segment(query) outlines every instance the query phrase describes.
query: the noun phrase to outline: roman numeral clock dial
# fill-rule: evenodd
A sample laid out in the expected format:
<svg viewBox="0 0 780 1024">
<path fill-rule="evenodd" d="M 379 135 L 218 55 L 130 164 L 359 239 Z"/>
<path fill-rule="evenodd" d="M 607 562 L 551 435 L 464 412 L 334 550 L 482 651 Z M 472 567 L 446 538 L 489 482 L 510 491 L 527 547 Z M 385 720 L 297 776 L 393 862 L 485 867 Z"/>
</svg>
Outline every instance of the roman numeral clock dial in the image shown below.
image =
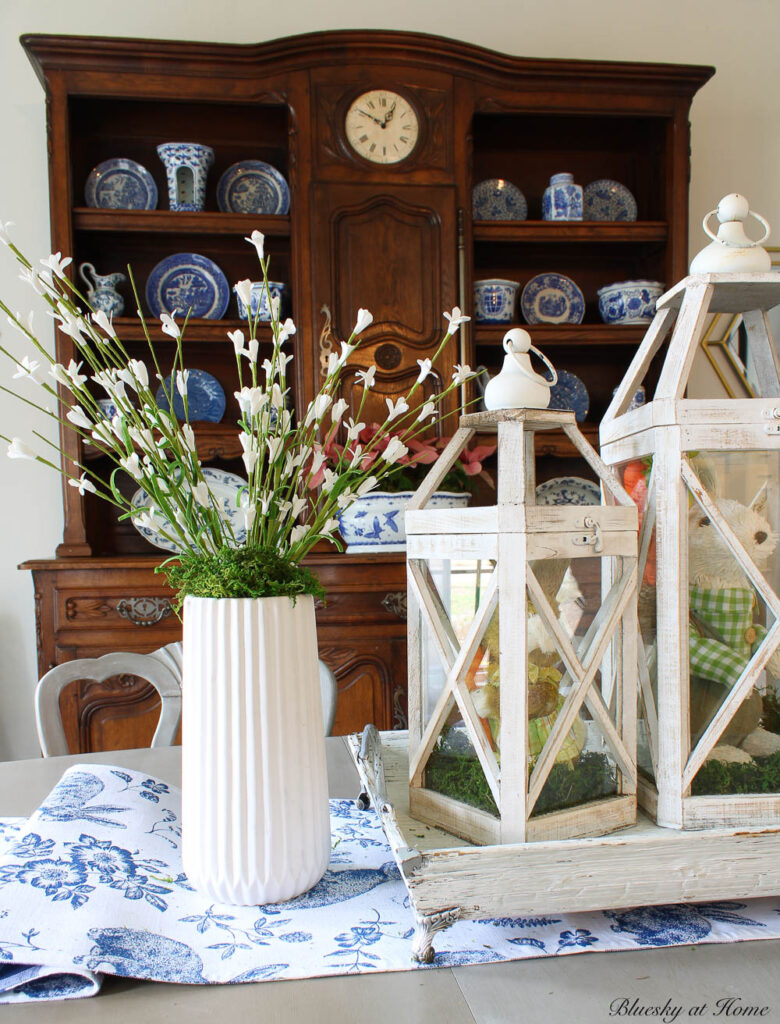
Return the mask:
<svg viewBox="0 0 780 1024">
<path fill-rule="evenodd" d="M 368 161 L 378 164 L 398 164 L 413 152 L 419 138 L 419 119 L 412 105 L 398 93 L 383 89 L 374 89 L 366 92 L 357 97 L 350 106 L 345 117 L 345 133 L 347 141 L 354 151 Z"/>
</svg>

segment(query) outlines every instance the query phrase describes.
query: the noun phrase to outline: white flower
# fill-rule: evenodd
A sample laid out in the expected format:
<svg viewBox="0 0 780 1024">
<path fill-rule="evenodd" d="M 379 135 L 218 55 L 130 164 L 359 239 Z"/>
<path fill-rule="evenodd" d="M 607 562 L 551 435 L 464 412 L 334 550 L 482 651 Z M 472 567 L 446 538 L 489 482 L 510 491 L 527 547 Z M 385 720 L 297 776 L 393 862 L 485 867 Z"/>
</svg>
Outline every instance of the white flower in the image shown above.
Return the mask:
<svg viewBox="0 0 780 1024">
<path fill-rule="evenodd" d="M 409 406 L 403 397 L 400 397 L 395 404 L 389 397 L 385 399 L 388 410 L 388 421 L 391 421 L 409 410 Z"/>
<path fill-rule="evenodd" d="M 127 473 L 137 480 L 140 480 L 143 474 L 140 465 L 140 461 L 138 456 L 136 453 L 132 453 L 131 455 L 125 458 L 120 458 L 120 464 Z"/>
<path fill-rule="evenodd" d="M 237 294 L 246 308 L 247 314 L 249 314 L 251 310 L 251 301 L 252 281 L 247 278 L 236 283 L 234 290 Z"/>
<path fill-rule="evenodd" d="M 41 259 L 40 263 L 45 267 L 61 278 L 65 278 L 64 270 L 72 261 L 72 257 L 61 258 L 61 252 L 53 253 L 45 259 Z"/>
<path fill-rule="evenodd" d="M 362 422 L 355 423 L 352 417 L 350 417 L 347 424 L 347 440 L 349 441 L 356 440 L 361 431 L 365 428 L 366 424 Z"/>
<path fill-rule="evenodd" d="M 91 437 L 95 440 L 110 448 L 113 448 L 114 440 L 110 424 L 104 421 L 102 421 L 93 425 L 91 432 Z"/>
<path fill-rule="evenodd" d="M 257 510 L 255 505 L 252 504 L 240 510 L 243 518 L 243 523 L 244 527 L 247 532 L 251 530 L 254 521 L 256 517 Z"/>
<path fill-rule="evenodd" d="M 417 362 L 420 367 L 420 372 L 417 379 L 417 383 L 421 383 L 428 377 L 432 370 L 432 360 L 428 358 L 421 360 L 417 360 Z"/>
<path fill-rule="evenodd" d="M 162 521 L 157 516 L 157 510 L 152 506 L 148 512 L 139 512 L 133 514 L 133 518 L 141 528 L 156 531 L 158 527 L 162 525 Z"/>
<path fill-rule="evenodd" d="M 254 416 L 261 410 L 268 400 L 267 394 L 263 392 L 261 388 L 244 386 L 240 392 L 234 392 L 234 395 L 238 402 L 241 410 L 244 415 Z"/>
<path fill-rule="evenodd" d="M 370 388 L 374 385 L 377 368 L 374 364 L 368 370 L 362 371 L 357 371 L 356 376 L 358 381 L 362 383 L 365 389 Z"/>
<path fill-rule="evenodd" d="M 291 512 L 292 517 L 297 519 L 300 514 L 308 507 L 308 500 L 304 497 L 293 497 Z"/>
<path fill-rule="evenodd" d="M 84 429 L 91 429 L 93 425 L 91 420 L 85 414 L 80 405 L 76 404 L 66 414 L 66 419 L 75 425 Z"/>
<path fill-rule="evenodd" d="M 359 498 L 363 496 L 375 488 L 378 482 L 376 477 L 372 475 L 365 479 L 359 486 L 356 493 Z"/>
<path fill-rule="evenodd" d="M 176 376 L 176 388 L 177 390 L 183 398 L 187 396 L 187 384 L 190 373 L 190 371 L 185 369 L 177 371 Z"/>
<path fill-rule="evenodd" d="M 86 478 L 86 473 L 82 473 L 81 478 L 68 478 L 68 484 L 73 487 L 78 489 L 79 494 L 83 497 L 86 492 L 96 493 L 96 489 L 93 483 Z"/>
<path fill-rule="evenodd" d="M 339 520 L 336 518 L 331 518 L 324 523 L 321 529 L 321 534 L 325 535 L 332 533 L 339 528 Z"/>
<path fill-rule="evenodd" d="M 340 364 L 338 355 L 334 352 L 331 352 L 328 357 L 327 376 L 330 377 L 334 375 L 338 371 Z"/>
<path fill-rule="evenodd" d="M 324 479 L 322 485 L 322 490 L 326 493 L 330 493 L 337 482 L 339 478 L 336 472 L 327 467 L 324 471 Z"/>
<path fill-rule="evenodd" d="M 248 345 L 248 351 L 242 354 L 246 355 L 251 363 L 256 363 L 258 358 L 259 346 L 259 341 L 255 338 L 250 338 Z"/>
<path fill-rule="evenodd" d="M 408 448 L 396 437 L 392 437 L 385 449 L 380 456 L 389 464 L 393 464 L 408 453 Z"/>
<path fill-rule="evenodd" d="M 310 527 L 306 525 L 295 525 L 290 532 L 290 541 L 294 544 L 304 539 L 310 533 Z"/>
<path fill-rule="evenodd" d="M 98 371 L 93 375 L 92 380 L 99 385 L 112 397 L 116 384 L 115 370 L 102 370 Z"/>
<path fill-rule="evenodd" d="M 319 423 L 332 403 L 332 397 L 327 394 L 319 394 L 309 405 L 304 422 L 304 426 L 308 426 L 315 421 Z"/>
<path fill-rule="evenodd" d="M 360 308 L 358 311 L 356 323 L 353 331 L 353 335 L 358 335 L 373 322 L 373 316 L 367 309 Z"/>
<path fill-rule="evenodd" d="M 363 445 L 356 445 L 352 452 L 351 465 L 354 465 L 358 463 L 363 451 Z"/>
<path fill-rule="evenodd" d="M 272 464 L 278 459 L 279 455 L 283 448 L 285 440 L 284 437 L 276 437 L 274 438 L 268 438 L 266 442 L 269 453 L 269 463 Z"/>
<path fill-rule="evenodd" d="M 351 354 L 359 346 L 355 345 L 351 345 L 343 341 L 341 343 L 341 352 L 338 358 L 338 366 L 344 365 Z"/>
<path fill-rule="evenodd" d="M 184 447 L 191 452 L 195 452 L 195 436 L 193 428 L 189 424 L 185 423 L 181 427 L 180 431 Z"/>
<path fill-rule="evenodd" d="M 311 475 L 316 476 L 326 460 L 326 456 L 324 452 L 320 450 L 314 452 L 312 459 Z"/>
<path fill-rule="evenodd" d="M 40 363 L 31 359 L 29 356 L 24 356 L 21 361 L 17 364 L 17 370 L 13 375 L 13 379 L 22 378 L 31 378 L 38 383 L 34 375 L 40 367 Z"/>
<path fill-rule="evenodd" d="M 250 237 L 245 237 L 245 240 L 254 246 L 259 260 L 262 261 L 264 257 L 264 235 L 259 230 L 255 229 L 252 232 Z"/>
<path fill-rule="evenodd" d="M 30 335 L 34 335 L 34 328 L 33 324 L 34 314 L 31 310 L 27 315 L 26 322 L 23 318 L 23 313 L 17 312 L 13 315 L 8 315 L 7 320 L 10 325 L 22 333 Z"/>
<path fill-rule="evenodd" d="M 173 314 L 162 313 L 160 316 L 161 326 L 162 332 L 174 339 L 178 339 L 181 334 L 179 326 L 175 321 L 175 310 Z"/>
<path fill-rule="evenodd" d="M 291 354 L 288 355 L 280 351 L 277 354 L 277 361 L 279 368 L 279 372 L 283 374 L 286 372 L 286 366 L 293 360 L 294 356 Z"/>
<path fill-rule="evenodd" d="M 348 402 L 341 397 L 333 406 L 331 410 L 331 420 L 334 425 L 339 423 L 348 407 Z"/>
<path fill-rule="evenodd" d="M 244 334 L 242 330 L 238 329 L 233 331 L 229 331 L 227 335 L 229 339 L 233 344 L 235 353 L 238 356 L 245 354 L 244 345 Z"/>
<path fill-rule="evenodd" d="M 462 365 L 456 364 L 452 375 L 455 385 L 461 385 L 475 375 L 474 373 L 467 364 Z"/>
<path fill-rule="evenodd" d="M 288 317 L 279 327 L 277 338 L 278 345 L 282 345 L 291 336 L 296 333 L 296 328 L 292 319 Z"/>
<path fill-rule="evenodd" d="M 444 317 L 449 323 L 448 334 L 455 334 L 461 324 L 470 321 L 471 317 L 463 315 L 459 307 L 457 306 L 453 308 L 451 313 L 444 312 Z"/>
<path fill-rule="evenodd" d="M 0 242 L 8 246 L 10 242 L 10 237 L 8 234 L 8 229 L 15 224 L 11 221 L 5 222 L 0 221 Z"/>
<path fill-rule="evenodd" d="M 53 363 L 50 368 L 50 374 L 55 380 L 57 382 L 70 389 L 72 382 L 64 367 L 58 363 Z"/>
<path fill-rule="evenodd" d="M 435 417 L 436 413 L 436 410 L 434 402 L 429 401 L 423 404 L 417 417 L 417 421 L 422 421 L 430 417 Z"/>
<path fill-rule="evenodd" d="M 270 397 L 271 406 L 277 410 L 283 409 L 285 402 L 285 396 L 287 393 L 287 388 L 283 393 L 279 384 L 273 384 L 271 391 L 271 399 Z"/>
<path fill-rule="evenodd" d="M 83 336 L 84 326 L 82 321 L 61 303 L 57 307 L 60 314 L 58 318 L 60 321 L 59 327 L 61 331 L 74 339 L 78 344 L 83 345 L 87 344 L 87 339 Z"/>
<path fill-rule="evenodd" d="M 72 383 L 74 388 L 81 388 L 87 381 L 87 376 L 80 373 L 83 363 L 76 363 L 75 360 L 71 359 L 67 368 L 64 372 Z"/>
<path fill-rule="evenodd" d="M 49 282 L 41 275 L 39 275 L 33 268 L 22 267 L 19 273 L 19 278 L 23 281 L 31 286 L 39 295 L 43 295 Z"/>
<path fill-rule="evenodd" d="M 257 451 L 247 450 L 242 455 L 242 460 L 248 474 L 252 474 L 258 459 L 258 455 Z"/>
<path fill-rule="evenodd" d="M 347 488 L 341 492 L 337 498 L 337 507 L 342 510 L 351 504 L 356 499 L 350 488 Z"/>
<path fill-rule="evenodd" d="M 92 313 L 92 320 L 105 334 L 113 336 L 113 329 L 112 324 L 105 312 L 100 310 Z"/>
<path fill-rule="evenodd" d="M 203 507 L 208 508 L 210 504 L 210 498 L 208 486 L 205 481 L 199 481 L 198 483 L 192 486 L 192 493 L 196 502 Z"/>
<path fill-rule="evenodd" d="M 131 359 L 128 364 L 127 368 L 141 387 L 148 387 L 149 379 L 147 367 L 143 361 L 136 359 Z M 135 385 L 128 381 L 136 390 L 138 389 Z"/>
<path fill-rule="evenodd" d="M 33 448 L 27 444 L 20 438 L 14 437 L 7 449 L 7 456 L 12 459 L 37 459 L 37 455 Z"/>
<path fill-rule="evenodd" d="M 271 319 L 274 321 L 278 321 L 281 304 L 281 297 L 277 295 L 271 297 L 269 302 L 271 315 Z"/>
</svg>

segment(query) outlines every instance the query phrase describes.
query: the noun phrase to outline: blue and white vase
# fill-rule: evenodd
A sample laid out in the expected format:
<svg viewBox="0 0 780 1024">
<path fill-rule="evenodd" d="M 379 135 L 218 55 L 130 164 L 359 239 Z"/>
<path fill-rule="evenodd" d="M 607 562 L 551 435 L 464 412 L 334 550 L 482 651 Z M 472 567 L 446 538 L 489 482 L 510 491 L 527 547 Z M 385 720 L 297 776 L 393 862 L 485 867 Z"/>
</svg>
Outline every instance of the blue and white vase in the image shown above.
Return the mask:
<svg viewBox="0 0 780 1024">
<path fill-rule="evenodd" d="M 282 304 L 286 285 L 282 282 L 269 281 L 267 290 L 263 281 L 252 281 L 251 286 L 251 317 L 256 317 L 261 321 L 271 321 L 271 310 L 269 300 L 269 291 L 271 300 L 278 299 Z M 240 319 L 247 319 L 247 309 L 241 297 L 235 289 L 238 313 Z"/>
<path fill-rule="evenodd" d="M 573 175 L 569 173 L 561 173 L 550 176 L 550 184 L 544 192 L 542 206 L 542 218 L 547 221 L 574 221 L 583 219 L 583 190 L 581 186 L 574 183 Z"/>
<path fill-rule="evenodd" d="M 122 296 L 117 290 L 118 286 L 126 281 L 126 276 L 119 272 L 102 275 L 96 272 L 94 265 L 88 262 L 79 265 L 79 274 L 87 285 L 86 299 L 95 311 L 102 311 L 110 318 L 114 316 L 121 316 L 124 310 L 124 300 Z"/>
<path fill-rule="evenodd" d="M 170 142 L 157 146 L 157 152 L 166 169 L 170 210 L 175 211 L 202 211 L 205 207 L 207 174 L 214 161 L 214 150 L 210 147 L 195 143 Z"/>
</svg>

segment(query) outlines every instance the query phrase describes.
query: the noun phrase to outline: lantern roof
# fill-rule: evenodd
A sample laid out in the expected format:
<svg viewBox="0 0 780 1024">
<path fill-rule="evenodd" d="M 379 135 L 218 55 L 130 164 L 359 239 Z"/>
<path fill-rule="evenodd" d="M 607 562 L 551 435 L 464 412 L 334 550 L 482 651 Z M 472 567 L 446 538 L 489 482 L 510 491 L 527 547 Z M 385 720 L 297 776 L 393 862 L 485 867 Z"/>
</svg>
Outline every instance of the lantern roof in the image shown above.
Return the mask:
<svg viewBox="0 0 780 1024">
<path fill-rule="evenodd" d="M 731 314 L 729 330 L 734 330 L 740 320 L 746 331 L 752 362 L 755 367 L 758 398 L 780 397 L 780 366 L 766 312 L 780 303 L 780 273 L 691 274 L 666 292 L 657 302 L 655 315 L 601 423 L 602 444 L 616 436 L 611 424 L 626 414 L 636 417 L 640 410 L 629 411 L 632 399 L 643 382 L 655 357 L 669 338 L 663 364 L 652 402 L 681 400 L 689 381 L 696 353 L 709 338 L 714 325 L 714 317 L 724 314 Z"/>
</svg>

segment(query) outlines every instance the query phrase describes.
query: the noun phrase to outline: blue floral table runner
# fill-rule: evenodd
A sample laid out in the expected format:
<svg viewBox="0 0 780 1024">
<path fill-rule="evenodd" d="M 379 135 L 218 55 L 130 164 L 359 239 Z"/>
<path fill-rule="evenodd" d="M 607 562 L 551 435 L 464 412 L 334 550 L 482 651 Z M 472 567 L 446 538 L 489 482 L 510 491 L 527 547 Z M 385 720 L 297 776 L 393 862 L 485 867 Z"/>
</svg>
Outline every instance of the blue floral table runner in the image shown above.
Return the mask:
<svg viewBox="0 0 780 1024">
<path fill-rule="evenodd" d="M 98 993 L 103 974 L 165 982 L 216 984 L 421 969 L 409 959 L 414 922 L 407 892 L 374 811 L 361 811 L 351 800 L 331 800 L 332 856 L 326 876 L 311 891 L 288 903 L 251 907 L 232 907 L 212 903 L 192 890 L 181 868 L 180 791 L 146 774 L 105 766 L 85 765 L 71 767 L 30 819 L 0 819 L 0 1003 L 81 997 Z M 492 962 L 592 951 L 780 937 L 779 898 L 669 906 L 542 917 L 522 917 L 460 922 L 436 936 L 436 967 Z"/>
</svg>

